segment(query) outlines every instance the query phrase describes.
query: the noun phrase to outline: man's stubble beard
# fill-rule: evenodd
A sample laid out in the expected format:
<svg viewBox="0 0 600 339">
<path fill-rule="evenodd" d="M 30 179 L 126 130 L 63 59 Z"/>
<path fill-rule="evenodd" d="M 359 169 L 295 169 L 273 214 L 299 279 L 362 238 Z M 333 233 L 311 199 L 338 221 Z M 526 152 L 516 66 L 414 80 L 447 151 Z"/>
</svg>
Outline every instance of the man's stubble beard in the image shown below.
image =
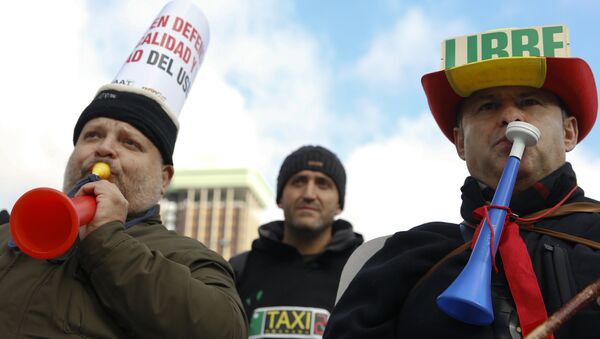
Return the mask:
<svg viewBox="0 0 600 339">
<path fill-rule="evenodd" d="M 158 203 L 162 196 L 162 173 L 155 174 L 148 177 L 140 176 L 129 176 L 125 179 L 121 173 L 117 176 L 113 176 L 108 180 L 117 186 L 129 204 L 128 209 L 128 214 L 136 214 L 144 211 Z M 74 161 L 70 157 L 65 170 L 63 185 L 63 192 L 69 192 L 75 185 L 77 181 L 89 174 L 86 167 L 80 169 L 73 163 Z"/>
<path fill-rule="evenodd" d="M 308 240 L 317 238 L 325 232 L 331 232 L 332 225 L 333 223 L 333 219 L 328 222 L 320 220 L 317 225 L 307 225 L 301 222 L 297 222 L 294 218 L 289 218 L 292 220 L 289 222 L 284 222 L 287 226 L 288 230 L 294 237 Z"/>
</svg>

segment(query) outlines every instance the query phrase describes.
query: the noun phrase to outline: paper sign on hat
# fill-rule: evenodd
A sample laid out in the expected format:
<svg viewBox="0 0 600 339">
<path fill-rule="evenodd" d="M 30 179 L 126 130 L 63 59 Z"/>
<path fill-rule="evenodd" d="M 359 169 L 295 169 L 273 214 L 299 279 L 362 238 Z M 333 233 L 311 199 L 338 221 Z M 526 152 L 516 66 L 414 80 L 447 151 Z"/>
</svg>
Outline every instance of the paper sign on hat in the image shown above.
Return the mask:
<svg viewBox="0 0 600 339">
<path fill-rule="evenodd" d="M 509 28 L 490 30 L 482 33 L 456 37 L 444 40 L 441 46 L 441 53 L 442 69 L 447 69 L 485 60 L 499 58 L 535 56 L 558 57 L 570 57 L 570 46 L 568 28 L 564 25 L 555 25 L 551 26 L 539 26 L 523 28 Z"/>
<path fill-rule="evenodd" d="M 160 101 L 160 104 L 168 108 L 168 113 L 176 115 L 171 117 L 175 122 L 188 95 L 198 70 L 203 60 L 209 41 L 209 27 L 205 16 L 192 2 L 184 0 L 175 0 L 167 4 L 162 10 L 139 41 L 113 81 L 114 84 L 130 86 L 149 92 Z"/>
<path fill-rule="evenodd" d="M 596 119 L 598 106 L 598 98 L 594 77 L 590 67 L 583 59 L 570 57 L 570 44 L 568 27 L 561 25 L 551 25 L 520 28 L 501 29 L 447 39 L 442 44 L 442 70 L 426 74 L 421 78 L 430 109 L 437 123 L 449 140 L 454 141 L 454 130 L 458 108 L 463 99 L 480 90 L 504 86 L 523 86 L 542 89 L 553 93 L 561 100 L 569 114 L 577 118 L 579 132 L 578 143 L 590 132 Z"/>
</svg>

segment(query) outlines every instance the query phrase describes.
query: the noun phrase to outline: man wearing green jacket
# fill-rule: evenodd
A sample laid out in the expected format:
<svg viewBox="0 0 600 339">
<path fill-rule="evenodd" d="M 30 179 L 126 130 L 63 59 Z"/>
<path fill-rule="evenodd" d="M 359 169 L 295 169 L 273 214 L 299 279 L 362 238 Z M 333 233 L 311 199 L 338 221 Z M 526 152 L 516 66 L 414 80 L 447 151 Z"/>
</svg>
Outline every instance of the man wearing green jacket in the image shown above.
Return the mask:
<svg viewBox="0 0 600 339">
<path fill-rule="evenodd" d="M 114 84 L 103 87 L 78 119 L 73 136 L 75 146 L 66 167 L 63 190 L 76 192 L 77 196 L 85 195 L 94 196 L 97 206 L 93 220 L 79 230 L 79 242 L 63 256 L 49 260 L 41 260 L 28 256 L 12 241 L 8 224 L 0 226 L 0 328 L 5 338 L 41 337 L 51 338 L 245 338 L 247 331 L 245 315 L 234 285 L 232 269 L 224 259 L 195 240 L 180 236 L 161 225 L 158 203 L 174 174 L 172 155 L 178 129 L 172 118 L 151 94 L 127 86 Z M 99 161 L 109 165 L 111 173 L 107 180 L 91 181 L 87 179 L 93 165 Z"/>
<path fill-rule="evenodd" d="M 78 118 L 73 135 L 74 148 L 65 170 L 63 192 L 77 201 L 85 200 L 95 208 L 90 220 L 77 212 L 72 240 L 54 250 L 42 251 L 43 247 L 31 242 L 55 238 L 62 232 L 56 231 L 70 219 L 52 216 L 62 209 L 45 202 L 35 209 L 22 202 L 29 192 L 20 199 L 12 210 L 9 224 L 0 225 L 0 337 L 5 338 L 247 338 L 246 316 L 235 287 L 232 268 L 223 258 L 197 241 L 169 231 L 161 224 L 159 203 L 174 174 L 173 155 L 179 124 L 177 118 L 208 44 L 208 25 L 201 11 L 190 2 L 171 2 L 165 6 L 112 83 L 101 88 Z M 189 62 L 166 46 L 149 44 L 149 37 L 177 35 L 178 46 L 184 46 L 194 60 Z M 187 73 L 185 87 L 161 67 L 163 60 L 170 60 L 169 66 Z M 182 39 L 177 33 L 177 24 L 182 22 L 195 39 Z M 149 57 L 161 55 L 161 64 L 140 62 L 142 54 Z M 109 166 L 100 172 L 92 171 L 99 162 Z M 23 241 L 26 228 L 30 231 L 32 241 Z"/>
</svg>

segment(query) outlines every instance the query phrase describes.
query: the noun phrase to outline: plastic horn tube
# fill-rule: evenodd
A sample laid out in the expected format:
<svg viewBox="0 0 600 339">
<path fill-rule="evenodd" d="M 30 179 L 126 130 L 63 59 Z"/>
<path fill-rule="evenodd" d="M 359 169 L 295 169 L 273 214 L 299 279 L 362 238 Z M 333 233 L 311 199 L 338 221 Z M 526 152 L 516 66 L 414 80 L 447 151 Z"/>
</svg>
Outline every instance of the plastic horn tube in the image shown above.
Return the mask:
<svg viewBox="0 0 600 339">
<path fill-rule="evenodd" d="M 489 212 L 489 218 L 491 225 L 485 219 L 468 262 L 464 269 L 454 281 L 437 299 L 438 306 L 443 312 L 456 319 L 463 322 L 476 325 L 490 325 L 494 319 L 491 297 L 491 280 L 492 254 L 489 249 L 491 237 L 490 225 L 494 233 L 493 252 L 495 256 L 500 241 L 507 211 L 502 208 L 490 207 Z M 506 132 L 506 136 L 513 144 L 507 161 L 492 201 L 492 206 L 509 207 L 521 160 L 525 147 L 535 145 L 539 139 L 540 133 L 536 127 L 527 123 L 517 121 L 509 123 Z"/>
</svg>

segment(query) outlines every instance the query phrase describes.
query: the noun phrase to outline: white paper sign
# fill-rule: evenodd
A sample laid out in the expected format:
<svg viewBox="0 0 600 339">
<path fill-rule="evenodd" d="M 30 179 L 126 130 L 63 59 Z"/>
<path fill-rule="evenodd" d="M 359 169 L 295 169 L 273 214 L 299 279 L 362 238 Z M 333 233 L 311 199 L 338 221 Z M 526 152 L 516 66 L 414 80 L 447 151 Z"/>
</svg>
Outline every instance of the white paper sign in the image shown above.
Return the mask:
<svg viewBox="0 0 600 339">
<path fill-rule="evenodd" d="M 178 116 L 202 62 L 209 42 L 209 27 L 205 16 L 193 3 L 183 0 L 177 0 L 167 4 L 152 23 L 147 31 L 141 38 L 113 81 L 115 83 L 131 86 L 150 91 L 156 95 Z"/>
</svg>

